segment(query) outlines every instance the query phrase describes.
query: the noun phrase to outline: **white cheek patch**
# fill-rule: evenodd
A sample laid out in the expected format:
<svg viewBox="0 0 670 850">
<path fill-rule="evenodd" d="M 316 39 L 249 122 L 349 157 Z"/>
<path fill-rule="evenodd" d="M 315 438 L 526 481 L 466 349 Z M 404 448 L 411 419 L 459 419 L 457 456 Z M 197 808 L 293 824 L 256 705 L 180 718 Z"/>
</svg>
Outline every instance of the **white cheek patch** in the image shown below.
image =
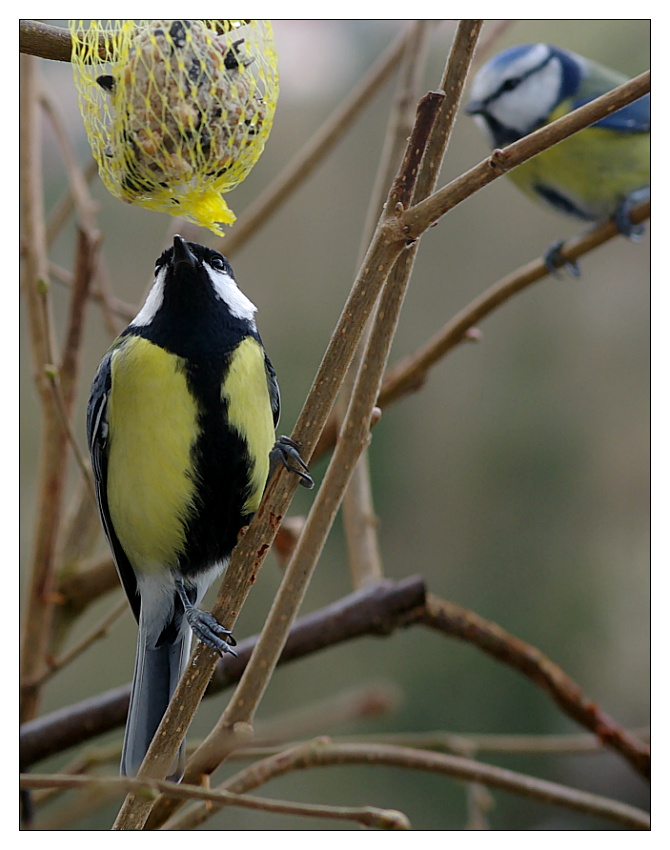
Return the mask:
<svg viewBox="0 0 670 850">
<path fill-rule="evenodd" d="M 513 128 L 521 134 L 526 134 L 540 122 L 546 120 L 557 102 L 561 85 L 561 67 L 558 59 L 554 58 L 543 67 L 523 80 L 516 89 L 502 94 L 490 107 L 491 114 L 505 126 Z"/>
<path fill-rule="evenodd" d="M 132 326 L 146 326 L 150 324 L 156 315 L 163 302 L 165 281 L 167 270 L 163 267 L 156 277 L 155 281 L 143 306 L 135 318 L 132 322 Z"/>
<path fill-rule="evenodd" d="M 256 312 L 256 307 L 241 291 L 233 278 L 224 272 L 216 270 L 205 264 L 206 269 L 216 295 L 226 304 L 231 314 L 237 318 L 249 321 L 255 327 L 254 316 Z"/>
</svg>

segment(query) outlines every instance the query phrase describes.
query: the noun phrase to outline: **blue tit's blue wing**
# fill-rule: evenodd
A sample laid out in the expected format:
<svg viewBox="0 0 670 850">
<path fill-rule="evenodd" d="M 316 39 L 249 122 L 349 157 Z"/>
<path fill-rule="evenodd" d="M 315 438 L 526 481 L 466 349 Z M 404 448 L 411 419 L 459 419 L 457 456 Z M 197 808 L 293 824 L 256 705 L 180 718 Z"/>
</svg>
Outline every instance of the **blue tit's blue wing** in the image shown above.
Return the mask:
<svg viewBox="0 0 670 850">
<path fill-rule="evenodd" d="M 648 94 L 602 120 L 597 125 L 623 133 L 643 133 L 650 132 L 650 95 Z"/>
<path fill-rule="evenodd" d="M 576 108 L 621 85 L 628 81 L 624 75 L 591 61 L 587 61 L 578 87 L 573 96 L 573 108 Z M 648 94 L 597 122 L 594 126 L 625 134 L 646 133 L 650 132 L 650 95 Z"/>
<path fill-rule="evenodd" d="M 650 95 L 648 94 L 597 122 L 594 126 L 622 133 L 650 133 Z M 575 108 L 579 107 L 589 100 L 575 101 Z"/>
<path fill-rule="evenodd" d="M 111 351 L 100 364 L 92 385 L 87 411 L 87 436 L 95 484 L 96 495 L 104 531 L 112 550 L 117 570 L 135 617 L 139 621 L 140 601 L 135 574 L 114 530 L 110 514 L 107 495 L 108 431 L 108 402 L 111 389 Z"/>
</svg>

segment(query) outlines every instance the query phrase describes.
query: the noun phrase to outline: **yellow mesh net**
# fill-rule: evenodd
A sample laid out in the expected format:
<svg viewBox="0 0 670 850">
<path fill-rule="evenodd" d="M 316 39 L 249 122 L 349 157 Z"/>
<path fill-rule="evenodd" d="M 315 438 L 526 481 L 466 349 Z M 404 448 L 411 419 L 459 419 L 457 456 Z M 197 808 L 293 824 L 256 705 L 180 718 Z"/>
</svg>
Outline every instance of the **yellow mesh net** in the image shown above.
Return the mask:
<svg viewBox="0 0 670 850">
<path fill-rule="evenodd" d="M 270 21 L 230 20 L 136 20 L 86 21 L 70 20 L 74 76 L 87 135 L 103 181 L 112 194 L 124 201 L 185 218 L 223 235 L 221 224 L 231 224 L 236 218 L 221 196 L 238 185 L 247 175 L 263 151 L 272 123 L 278 95 L 277 61 Z"/>
</svg>

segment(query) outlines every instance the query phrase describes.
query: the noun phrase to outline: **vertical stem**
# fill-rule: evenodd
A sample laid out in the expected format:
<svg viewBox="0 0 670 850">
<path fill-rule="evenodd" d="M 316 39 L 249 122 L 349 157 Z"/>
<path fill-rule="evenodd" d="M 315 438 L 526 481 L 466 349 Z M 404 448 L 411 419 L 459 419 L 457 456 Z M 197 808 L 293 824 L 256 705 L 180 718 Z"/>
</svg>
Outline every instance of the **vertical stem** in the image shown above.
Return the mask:
<svg viewBox="0 0 670 850">
<path fill-rule="evenodd" d="M 20 142 L 21 146 L 20 177 L 22 200 L 21 220 L 25 246 L 23 284 L 27 305 L 31 349 L 35 383 L 42 407 L 42 429 L 39 453 L 38 491 L 33 548 L 21 642 L 21 721 L 29 720 L 36 714 L 39 697 L 39 687 L 31 683 L 38 678 L 49 643 L 53 609 L 54 556 L 60 519 L 67 447 L 67 436 L 60 422 L 57 402 L 48 374 L 55 366 L 54 338 L 48 289 L 48 264 L 44 213 L 42 197 L 41 134 L 39 104 L 38 60 L 32 57 L 20 56 L 22 82 L 20 93 Z"/>
<path fill-rule="evenodd" d="M 399 166 L 406 140 L 412 129 L 419 84 L 425 64 L 428 28 L 428 21 L 414 21 L 403 55 L 400 76 L 386 131 L 380 163 L 363 231 L 358 265 L 371 238 L 390 184 Z M 353 472 L 342 503 L 342 515 L 353 587 L 357 588 L 381 580 L 383 573 L 377 530 L 377 520 L 374 508 L 367 447 L 362 453 Z M 369 324 L 345 380 L 338 405 L 338 419 L 342 422 L 350 401 L 356 376 L 363 362 L 363 351 L 369 335 Z"/>
</svg>

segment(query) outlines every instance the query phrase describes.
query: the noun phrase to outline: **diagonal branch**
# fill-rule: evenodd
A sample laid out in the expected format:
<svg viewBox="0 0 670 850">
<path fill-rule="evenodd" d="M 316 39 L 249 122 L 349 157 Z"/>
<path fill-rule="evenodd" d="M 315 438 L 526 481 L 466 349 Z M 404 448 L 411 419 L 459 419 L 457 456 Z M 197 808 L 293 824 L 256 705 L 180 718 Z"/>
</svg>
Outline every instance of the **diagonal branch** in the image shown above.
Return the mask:
<svg viewBox="0 0 670 850">
<path fill-rule="evenodd" d="M 425 591 L 423 580 L 415 576 L 396 582 L 388 580 L 349 595 L 330 605 L 302 617 L 295 622 L 280 658 L 280 664 L 286 664 L 322 650 L 367 635 L 386 636 L 405 626 L 414 610 L 424 605 Z M 126 719 L 131 685 L 126 684 L 41 717 L 23 725 L 20 732 L 20 759 L 23 769 L 51 756 L 122 726 Z M 238 657 L 227 656 L 219 660 L 206 696 L 217 694 L 238 682 L 259 637 L 252 636 L 237 644 Z"/>
<path fill-rule="evenodd" d="M 404 213 L 402 220 L 403 231 L 409 239 L 417 238 L 451 209 L 479 189 L 574 133 L 587 127 L 645 95 L 650 92 L 650 71 L 646 71 L 616 88 L 500 150 L 496 150 L 485 160 Z"/>
<path fill-rule="evenodd" d="M 389 116 L 378 168 L 362 232 L 358 265 L 371 238 L 390 185 L 400 163 L 406 140 L 411 130 L 414 119 L 414 105 L 417 101 L 428 50 L 429 21 L 419 20 L 414 22 L 411 40 L 407 44 L 402 59 L 397 88 Z M 376 516 L 373 501 L 368 452 L 364 449 L 353 471 L 342 501 L 342 517 L 347 549 L 347 559 L 354 589 L 378 581 L 383 577 Z M 346 413 L 370 331 L 369 322 L 344 381 L 333 416 L 339 426 Z"/>
<path fill-rule="evenodd" d="M 425 381 L 431 368 L 443 357 L 468 338 L 475 325 L 513 297 L 535 283 L 553 276 L 543 258 L 538 258 L 501 279 L 480 295 L 458 313 L 418 350 L 393 366 L 387 373 L 378 400 L 378 405 L 384 409 L 406 395 L 419 389 Z M 561 247 L 561 256 L 563 263 L 575 262 L 580 258 L 606 242 L 621 235 L 612 221 L 608 221 L 566 242 Z M 635 224 L 641 223 L 650 217 L 650 201 L 637 206 L 631 213 L 631 221 Z"/>
<path fill-rule="evenodd" d="M 535 283 L 552 277 L 544 258 L 537 258 L 502 278 L 478 296 L 454 316 L 419 349 L 391 367 L 386 373 L 377 403 L 381 409 L 385 409 L 411 393 L 419 390 L 426 380 L 432 367 L 457 346 L 473 339 L 472 332 L 477 324 L 513 297 Z M 612 239 L 622 237 L 613 221 L 608 221 L 565 242 L 560 250 L 563 263 L 574 262 Z M 330 416 L 314 452 L 314 459 L 321 457 L 335 445 L 337 429 L 336 417 Z M 631 210 L 631 220 L 635 225 L 646 221 L 650 216 L 650 201 L 646 201 Z"/>
<path fill-rule="evenodd" d="M 565 672 L 535 647 L 513 636 L 496 624 L 486 620 L 474 612 L 428 593 L 425 607 L 419 615 L 419 621 L 425 625 L 451 636 L 458 637 L 476 645 L 488 654 L 516 669 L 549 693 L 554 700 L 566 713 L 580 724 L 596 734 L 605 745 L 619 752 L 643 776 L 650 778 L 650 750 L 648 746 L 634 737 L 599 708 Z"/>
</svg>

